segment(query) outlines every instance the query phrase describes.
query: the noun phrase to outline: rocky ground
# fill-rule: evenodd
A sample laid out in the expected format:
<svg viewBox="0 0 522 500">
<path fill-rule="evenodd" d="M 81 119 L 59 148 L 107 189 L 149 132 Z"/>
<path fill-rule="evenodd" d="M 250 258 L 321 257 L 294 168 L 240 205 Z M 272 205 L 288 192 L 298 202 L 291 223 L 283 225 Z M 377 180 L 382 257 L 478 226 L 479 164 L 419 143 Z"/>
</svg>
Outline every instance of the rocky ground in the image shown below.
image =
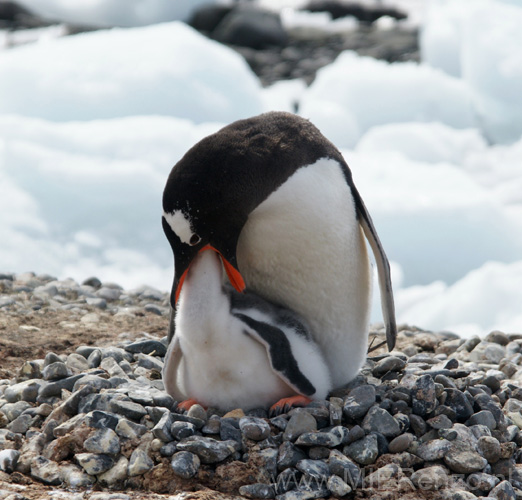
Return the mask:
<svg viewBox="0 0 522 500">
<path fill-rule="evenodd" d="M 244 413 L 240 409 L 226 414 L 196 405 L 187 413 L 176 411 L 176 403 L 164 392 L 160 374 L 166 347 L 165 333 L 168 320 L 168 295 L 147 287 L 131 291 L 92 278 L 83 284 L 30 274 L 0 276 L 0 500 L 59 498 L 78 500 L 275 498 L 279 500 L 297 500 L 318 498 L 431 499 L 465 500 L 483 497 L 503 499 L 522 498 L 522 412 L 522 334 L 491 333 L 486 339 L 461 339 L 450 333 L 433 333 L 402 325 L 395 352 L 374 351 L 357 379 L 324 400 L 270 419 L 263 408 Z M 377 327 L 371 332 L 378 342 L 385 337 Z"/>
</svg>

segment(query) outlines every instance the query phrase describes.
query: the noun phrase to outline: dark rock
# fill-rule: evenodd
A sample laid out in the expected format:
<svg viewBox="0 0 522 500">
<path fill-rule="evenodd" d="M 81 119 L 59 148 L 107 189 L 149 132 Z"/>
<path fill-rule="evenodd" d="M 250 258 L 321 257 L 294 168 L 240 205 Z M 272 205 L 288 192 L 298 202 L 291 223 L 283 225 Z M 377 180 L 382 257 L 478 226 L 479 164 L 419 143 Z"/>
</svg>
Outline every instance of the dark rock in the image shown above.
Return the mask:
<svg viewBox="0 0 522 500">
<path fill-rule="evenodd" d="M 234 9 L 224 17 L 212 33 L 212 37 L 222 43 L 258 49 L 262 49 L 273 46 L 281 47 L 287 44 L 288 40 L 288 36 L 282 25 L 281 20 L 278 14 L 251 6 L 241 6 Z"/>
<path fill-rule="evenodd" d="M 446 464 L 452 471 L 465 474 L 469 473 L 482 471 L 487 466 L 487 460 L 478 453 L 456 440 L 452 445 L 449 451 L 443 457 Z"/>
<path fill-rule="evenodd" d="M 371 385 L 362 385 L 351 390 L 348 397 L 345 399 L 345 403 L 343 408 L 343 412 L 346 417 L 354 421 L 362 419 L 366 414 L 370 407 L 374 405 L 376 401 L 375 387 Z"/>
<path fill-rule="evenodd" d="M 269 484 L 257 483 L 253 483 L 255 484 L 244 485 L 239 488 L 239 494 L 247 498 L 252 499 L 271 499 L 275 497 L 276 493 L 274 486 Z"/>
<path fill-rule="evenodd" d="M 260 441 L 269 437 L 270 435 L 270 428 L 267 422 L 261 418 L 253 417 L 245 417 L 240 419 L 239 424 L 240 429 L 244 436 L 248 439 L 256 441 Z"/>
<path fill-rule="evenodd" d="M 143 406 L 137 403 L 130 401 L 120 400 L 116 399 L 111 402 L 110 407 L 113 412 L 120 414 L 129 419 L 134 420 L 139 420 L 147 414 L 147 412 Z"/>
<path fill-rule="evenodd" d="M 371 434 L 349 445 L 346 445 L 342 452 L 360 464 L 367 465 L 374 463 L 377 458 L 379 450 L 378 449 L 378 440 L 376 434 Z"/>
<path fill-rule="evenodd" d="M 178 422 L 173 422 L 170 428 L 170 431 L 173 437 L 178 440 L 194 435 L 195 435 L 197 429 L 192 423 L 186 422 L 176 421 Z"/>
<path fill-rule="evenodd" d="M 363 429 L 367 432 L 378 432 L 387 437 L 396 437 L 400 432 L 400 428 L 398 422 L 387 411 L 373 405 L 369 410 L 366 415 L 362 424 Z"/>
<path fill-rule="evenodd" d="M 194 9 L 188 21 L 188 24 L 198 31 L 210 34 L 216 28 L 226 15 L 230 13 L 232 9 L 232 6 L 216 4 L 204 4 Z"/>
<path fill-rule="evenodd" d="M 492 413 L 488 410 L 483 410 L 476 413 L 469 418 L 466 422 L 467 426 L 479 425 L 483 425 L 487 427 L 492 430 L 497 427 L 497 423 Z"/>
<path fill-rule="evenodd" d="M 283 434 L 283 439 L 285 440 L 294 441 L 302 434 L 306 432 L 311 432 L 317 430 L 317 422 L 313 416 L 309 413 L 305 411 L 300 411 L 293 414 L 289 421 Z"/>
<path fill-rule="evenodd" d="M 306 455 L 304 451 L 299 448 L 289 441 L 284 441 L 279 448 L 277 462 L 277 469 L 281 471 L 295 466 L 300 460 L 306 459 Z"/>
<path fill-rule="evenodd" d="M 85 453 L 75 454 L 75 459 L 81 466 L 87 474 L 92 475 L 97 475 L 105 472 L 111 468 L 114 464 L 113 458 L 105 454 Z"/>
<path fill-rule="evenodd" d="M 311 0 L 303 9 L 312 12 L 328 12 L 335 19 L 346 17 L 353 17 L 362 22 L 368 24 L 372 24 L 380 18 L 386 16 L 394 18 L 399 20 L 408 17 L 405 13 L 393 7 L 379 4 L 368 4 L 356 2 L 344 2 L 336 0 Z"/>
<path fill-rule="evenodd" d="M 389 444 L 389 453 L 400 453 L 407 450 L 415 438 L 412 433 L 404 433 L 394 438 Z"/>
<path fill-rule="evenodd" d="M 360 482 L 361 478 L 361 471 L 358 465 L 337 450 L 331 450 L 328 463 L 330 474 L 333 474 L 339 477 L 346 483 L 355 489 Z"/>
<path fill-rule="evenodd" d="M 85 450 L 92 453 L 100 454 L 117 455 L 120 451 L 120 441 L 118 436 L 112 429 L 107 428 L 103 429 L 98 429 L 85 440 L 84 445 Z"/>
<path fill-rule="evenodd" d="M 199 456 L 202 463 L 209 464 L 220 462 L 234 453 L 237 448 L 237 443 L 231 440 L 225 441 L 218 441 L 212 438 L 197 436 L 192 436 L 182 440 L 177 446 L 180 451 L 189 451 Z"/>
<path fill-rule="evenodd" d="M 148 355 L 153 355 L 162 357 L 165 356 L 167 349 L 163 343 L 156 340 L 148 339 L 134 342 L 125 346 L 125 351 L 135 354 L 140 353 Z"/>
<path fill-rule="evenodd" d="M 446 395 L 445 405 L 453 409 L 456 413 L 456 417 L 459 422 L 463 422 L 470 418 L 474 413 L 473 408 L 469 401 L 464 393 L 457 389 L 445 389 Z"/>
<path fill-rule="evenodd" d="M 414 414 L 423 417 L 434 411 L 438 403 L 437 401 L 436 394 L 435 383 L 433 379 L 430 375 L 423 375 L 418 378 L 413 387 L 412 394 L 412 410 Z"/>
</svg>

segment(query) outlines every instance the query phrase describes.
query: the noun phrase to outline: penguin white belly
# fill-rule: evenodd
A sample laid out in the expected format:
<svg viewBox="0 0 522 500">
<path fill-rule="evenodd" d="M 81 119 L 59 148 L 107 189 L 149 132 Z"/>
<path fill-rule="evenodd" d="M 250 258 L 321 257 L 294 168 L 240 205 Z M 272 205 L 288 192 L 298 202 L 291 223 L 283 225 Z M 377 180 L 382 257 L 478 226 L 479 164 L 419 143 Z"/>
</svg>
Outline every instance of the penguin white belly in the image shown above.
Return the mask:
<svg viewBox="0 0 522 500">
<path fill-rule="evenodd" d="M 231 329 L 216 323 L 216 328 L 227 328 L 226 330 L 220 329 L 219 333 L 232 331 L 238 333 L 233 338 L 223 339 L 223 335 L 216 335 L 222 339 L 219 343 L 210 340 L 204 343 L 194 342 L 189 338 L 180 338 L 180 347 L 183 353 L 178 370 L 179 389 L 185 398 L 192 398 L 204 405 L 217 407 L 227 410 L 238 408 L 267 407 L 292 392 L 291 388 L 271 369 L 265 347 L 246 335 L 236 326 Z"/>
<path fill-rule="evenodd" d="M 278 303 L 295 311 L 308 321 L 313 338 L 320 346 L 330 369 L 333 387 L 343 385 L 355 377 L 366 357 L 371 297 L 371 269 L 365 241 L 357 219 L 352 194 L 340 166 L 335 160 L 324 158 L 313 164 L 299 169 L 251 213 L 241 233 L 237 249 L 238 266 L 249 288 L 268 300 Z"/>
</svg>

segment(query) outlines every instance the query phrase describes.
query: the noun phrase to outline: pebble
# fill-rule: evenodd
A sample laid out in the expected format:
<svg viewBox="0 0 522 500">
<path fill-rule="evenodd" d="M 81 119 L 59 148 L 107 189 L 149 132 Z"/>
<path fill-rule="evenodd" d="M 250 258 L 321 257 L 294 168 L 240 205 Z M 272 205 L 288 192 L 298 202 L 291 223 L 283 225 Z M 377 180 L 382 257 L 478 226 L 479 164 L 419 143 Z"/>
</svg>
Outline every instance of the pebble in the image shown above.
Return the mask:
<svg viewBox="0 0 522 500">
<path fill-rule="evenodd" d="M 487 339 L 460 340 L 434 333 L 401 331 L 410 344 L 402 351 L 369 360 L 359 376 L 327 401 L 317 401 L 269 420 L 266 409 L 234 410 L 224 415 L 218 410 L 194 404 L 186 414 L 177 413 L 175 400 L 166 394 L 158 377 L 166 350 L 166 339 L 143 338 L 107 346 L 82 346 L 66 354 L 46 353 L 45 359 L 27 360 L 12 380 L 0 380 L 0 469 L 3 474 L 30 474 L 35 480 L 83 492 L 93 488 L 142 488 L 163 466 L 182 480 L 194 478 L 205 487 L 210 477 L 221 476 L 242 480 L 233 491 L 247 498 L 293 499 L 349 496 L 371 484 L 388 491 L 401 487 L 405 471 L 413 486 L 433 493 L 435 499 L 467 500 L 484 494 L 490 498 L 516 498 L 522 482 L 519 466 L 522 441 L 522 388 L 519 384 L 519 367 L 522 363 L 522 343 L 519 338 L 499 332 L 490 334 Z M 119 299 L 103 299 L 107 305 L 103 313 L 95 301 L 96 286 L 75 287 L 69 282 L 49 283 L 29 274 L 25 283 L 2 289 L 7 294 L 23 293 L 31 301 L 31 290 L 40 285 L 37 297 L 54 294 L 56 303 L 75 325 L 87 314 L 115 315 L 124 307 L 142 315 L 149 300 L 159 308 L 167 308 L 167 295 L 144 298 L 145 289 L 127 294 L 115 286 L 97 287 L 116 291 Z M 9 306 L 9 315 L 23 306 L 18 299 Z M 215 481 L 214 488 L 227 488 L 228 480 Z M 80 297 L 81 305 L 69 303 L 67 297 Z M 452 476 L 463 474 L 463 480 L 454 484 Z M 242 468 L 248 468 L 248 479 L 243 479 Z M 41 308 L 51 307 L 39 302 Z"/>
<path fill-rule="evenodd" d="M 317 422 L 315 418 L 309 413 L 305 411 L 300 411 L 293 414 L 289 421 L 283 434 L 283 440 L 294 441 L 302 434 L 306 432 L 311 432 L 317 430 Z"/>
<path fill-rule="evenodd" d="M 172 456 L 171 465 L 172 469 L 176 475 L 180 477 L 185 479 L 189 479 L 195 476 L 199 470 L 200 464 L 200 458 L 195 454 L 188 451 L 179 451 Z"/>
</svg>

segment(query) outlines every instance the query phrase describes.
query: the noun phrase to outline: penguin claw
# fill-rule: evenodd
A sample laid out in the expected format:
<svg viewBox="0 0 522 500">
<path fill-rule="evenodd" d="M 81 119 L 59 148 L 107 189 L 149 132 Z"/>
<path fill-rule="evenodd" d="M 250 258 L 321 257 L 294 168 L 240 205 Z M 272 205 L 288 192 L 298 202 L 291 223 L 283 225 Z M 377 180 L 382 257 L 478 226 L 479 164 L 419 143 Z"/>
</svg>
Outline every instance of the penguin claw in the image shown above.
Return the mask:
<svg viewBox="0 0 522 500">
<path fill-rule="evenodd" d="M 301 406 L 305 406 L 312 402 L 310 398 L 301 395 L 297 395 L 286 398 L 283 398 L 270 407 L 269 412 L 269 416 L 270 418 L 286 413 L 294 407 Z"/>
</svg>

